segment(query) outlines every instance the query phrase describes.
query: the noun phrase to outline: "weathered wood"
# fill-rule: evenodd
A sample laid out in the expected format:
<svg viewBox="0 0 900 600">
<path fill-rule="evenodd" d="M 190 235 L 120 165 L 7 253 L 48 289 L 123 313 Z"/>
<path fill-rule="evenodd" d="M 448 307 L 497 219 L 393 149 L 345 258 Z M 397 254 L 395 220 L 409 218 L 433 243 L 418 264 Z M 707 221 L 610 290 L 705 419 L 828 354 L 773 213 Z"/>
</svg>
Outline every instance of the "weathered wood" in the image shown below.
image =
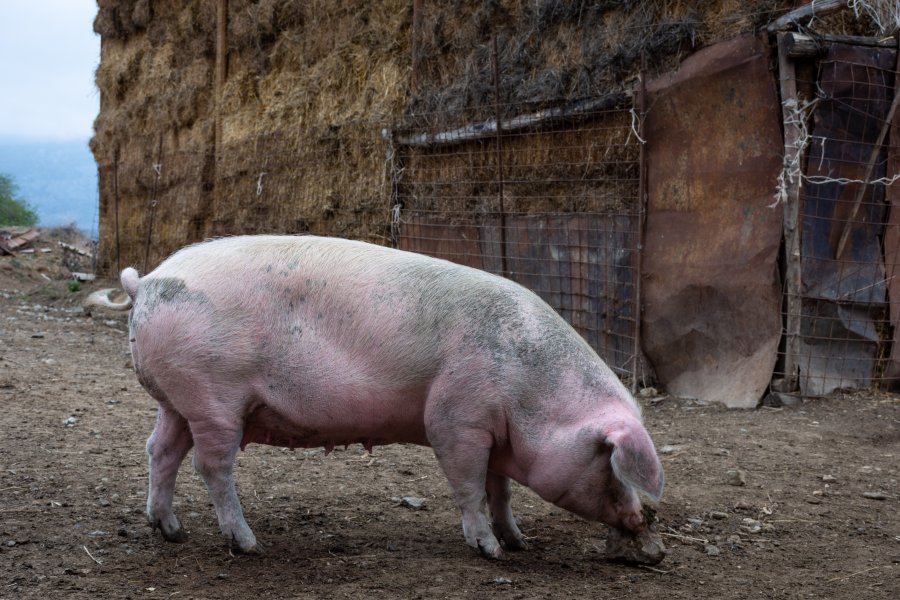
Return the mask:
<svg viewBox="0 0 900 600">
<path fill-rule="evenodd" d="M 785 35 L 784 41 L 787 54 L 790 59 L 809 58 L 814 58 L 823 55 L 825 50 L 819 39 L 804 34 L 796 33 L 789 33 Z"/>
<path fill-rule="evenodd" d="M 815 38 L 823 42 L 848 44 L 872 47 L 893 48 L 898 48 L 898 41 L 896 37 L 881 38 L 864 36 L 838 35 L 821 35 L 817 34 Z"/>
<path fill-rule="evenodd" d="M 826 44 L 835 43 L 871 47 L 886 48 L 896 48 L 898 44 L 896 37 L 882 39 L 871 37 L 836 35 L 811 35 L 795 32 L 790 32 L 785 39 L 785 44 L 787 48 L 788 57 L 792 59 L 813 58 L 821 56 L 827 51 Z"/>
<path fill-rule="evenodd" d="M 791 392 L 797 390 L 799 381 L 798 362 L 800 347 L 801 299 L 801 267 L 799 213 L 799 197 L 801 177 L 801 129 L 796 120 L 796 108 L 799 102 L 797 90 L 795 67 L 789 56 L 786 42 L 787 34 L 778 34 L 779 78 L 783 113 L 784 135 L 784 158 L 783 175 L 785 190 L 783 228 L 786 266 L 785 287 L 787 310 L 785 328 L 786 343 L 785 350 L 783 389 L 776 391 Z"/>
<path fill-rule="evenodd" d="M 215 56 L 215 104 L 216 108 L 215 123 L 215 147 L 217 151 L 221 148 L 222 140 L 222 106 L 223 91 L 227 76 L 227 20 L 228 0 L 219 0 L 217 4 L 217 24 Z"/>
<path fill-rule="evenodd" d="M 424 0 L 413 0 L 412 5 L 411 58 L 411 66 L 410 89 L 411 93 L 415 94 L 418 88 L 420 72 L 419 58 L 420 50 L 420 43 L 419 39 L 421 34 L 423 17 Z"/>
<path fill-rule="evenodd" d="M 499 124 L 500 129 L 507 133 L 541 127 L 558 122 L 583 119 L 602 111 L 626 107 L 630 101 L 630 96 L 625 93 L 615 93 L 603 97 L 581 101 L 512 118 Z M 410 134 L 398 133 L 393 137 L 396 143 L 407 146 L 426 147 L 460 143 L 494 137 L 498 129 L 497 118 L 438 133 L 426 133 Z"/>
<path fill-rule="evenodd" d="M 646 113 L 646 72 L 647 64 L 646 53 L 642 51 L 641 62 L 640 84 L 637 91 L 635 106 L 638 116 L 638 127 L 637 136 L 640 141 L 639 166 L 639 190 L 637 226 L 637 231 L 635 236 L 634 257 L 635 272 L 634 277 L 634 353 L 633 357 L 631 390 L 634 395 L 638 390 L 639 371 L 641 364 L 641 338 L 642 270 L 643 239 L 644 235 L 646 213 L 647 165 L 645 134 L 644 126 Z"/>
<path fill-rule="evenodd" d="M 835 11 L 846 6 L 846 0 L 814 0 L 808 4 L 794 10 L 786 14 L 771 22 L 767 27 L 768 33 L 775 33 L 792 25 L 801 20 L 816 16 L 823 16 Z"/>
<path fill-rule="evenodd" d="M 508 278 L 509 273 L 507 261 L 506 224 L 506 213 L 504 205 L 504 197 L 505 193 L 504 186 L 503 143 L 503 130 L 501 113 L 499 59 L 497 43 L 497 36 L 495 35 L 492 41 L 492 65 L 495 101 L 496 128 L 497 177 L 500 229 L 501 257 L 502 268 L 501 275 Z"/>
<path fill-rule="evenodd" d="M 116 145 L 113 156 L 113 191 L 114 213 L 115 243 L 115 256 L 116 274 L 121 273 L 121 257 L 119 212 L 119 176 L 118 172 L 120 155 L 120 147 Z"/>
</svg>

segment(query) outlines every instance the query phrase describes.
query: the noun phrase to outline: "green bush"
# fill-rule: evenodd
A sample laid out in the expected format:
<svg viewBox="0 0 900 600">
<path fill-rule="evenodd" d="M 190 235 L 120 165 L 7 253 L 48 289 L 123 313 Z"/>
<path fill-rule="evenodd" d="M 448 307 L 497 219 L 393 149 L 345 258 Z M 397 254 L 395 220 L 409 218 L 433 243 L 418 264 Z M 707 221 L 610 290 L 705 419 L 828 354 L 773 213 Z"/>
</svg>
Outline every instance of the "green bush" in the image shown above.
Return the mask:
<svg viewBox="0 0 900 600">
<path fill-rule="evenodd" d="M 13 226 L 35 226 L 38 222 L 38 216 L 34 208 L 28 204 L 26 200 L 18 197 L 18 187 L 10 176 L 0 174 L 0 225 Z"/>
</svg>

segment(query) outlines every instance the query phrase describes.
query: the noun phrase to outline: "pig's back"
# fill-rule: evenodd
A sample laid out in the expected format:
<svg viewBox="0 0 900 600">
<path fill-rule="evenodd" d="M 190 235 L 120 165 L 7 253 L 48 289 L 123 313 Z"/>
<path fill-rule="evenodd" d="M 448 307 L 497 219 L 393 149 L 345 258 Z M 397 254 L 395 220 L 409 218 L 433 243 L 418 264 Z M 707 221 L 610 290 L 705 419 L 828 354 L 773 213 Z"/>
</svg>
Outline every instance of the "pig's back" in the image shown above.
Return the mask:
<svg viewBox="0 0 900 600">
<path fill-rule="evenodd" d="M 521 311 L 556 315 L 538 297 L 515 283 L 491 274 L 443 260 L 357 241 L 313 236 L 237 236 L 197 244 L 178 251 L 142 280 L 146 290 L 152 280 L 183 283 L 187 292 L 201 293 L 219 308 L 233 306 L 263 310 L 268 302 L 296 309 L 298 304 L 308 304 L 346 321 L 349 311 L 358 316 L 362 309 L 379 318 L 414 321 L 406 324 L 414 328 L 449 325 L 447 318 L 458 319 L 462 310 L 469 320 L 495 319 Z M 345 315 L 333 314 L 343 308 Z"/>
<path fill-rule="evenodd" d="M 439 259 L 355 241 L 311 236 L 243 236 L 216 240 L 188 247 L 176 253 L 141 281 L 141 290 L 135 304 L 136 319 L 161 304 L 176 304 L 207 319 L 209 325 L 201 337 L 248 360 L 302 360 L 310 354 L 347 364 L 351 375 L 355 369 L 376 370 L 376 376 L 399 377 L 404 384 L 433 377 L 441 366 L 478 356 L 487 357 L 496 369 L 529 368 L 537 380 L 563 364 L 592 372 L 607 369 L 575 331 L 535 294 L 504 278 Z"/>
<path fill-rule="evenodd" d="M 310 236 L 238 236 L 197 244 L 177 252 L 141 281 L 141 291 L 157 299 L 138 298 L 135 311 L 140 314 L 142 301 L 158 306 L 158 299 L 178 297 L 202 312 L 214 313 L 214 322 L 238 324 L 242 334 L 272 339 L 266 350 L 277 353 L 288 339 L 295 343 L 298 333 L 305 343 L 290 346 L 304 352 L 327 343 L 327 352 L 342 352 L 358 361 L 382 365 L 394 364 L 412 377 L 433 377 L 435 367 L 451 353 L 456 357 L 474 352 L 489 354 L 495 362 L 517 361 L 526 354 L 543 369 L 552 369 L 560 362 L 582 362 L 586 369 L 606 368 L 582 339 L 563 319 L 536 295 L 510 280 L 440 259 L 351 240 Z M 238 345 L 246 345 L 247 340 L 233 340 Z"/>
</svg>

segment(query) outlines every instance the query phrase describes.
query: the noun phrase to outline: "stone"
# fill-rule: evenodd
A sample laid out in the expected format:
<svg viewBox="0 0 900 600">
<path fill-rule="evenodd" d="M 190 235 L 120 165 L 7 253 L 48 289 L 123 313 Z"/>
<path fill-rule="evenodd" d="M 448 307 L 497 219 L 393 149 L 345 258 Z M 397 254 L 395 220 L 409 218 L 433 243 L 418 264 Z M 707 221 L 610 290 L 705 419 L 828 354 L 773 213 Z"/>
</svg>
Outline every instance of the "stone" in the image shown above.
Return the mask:
<svg viewBox="0 0 900 600">
<path fill-rule="evenodd" d="M 731 469 L 726 472 L 726 480 L 729 485 L 736 486 L 742 486 L 746 485 L 746 473 L 739 469 Z"/>
<path fill-rule="evenodd" d="M 862 494 L 862 496 L 868 499 L 878 500 L 882 501 L 887 499 L 887 495 L 882 491 L 867 491 Z"/>
<path fill-rule="evenodd" d="M 425 498 L 421 498 L 409 496 L 405 496 L 400 498 L 395 498 L 394 501 L 401 506 L 408 508 L 412 510 L 422 510 L 425 506 L 426 500 Z"/>
</svg>

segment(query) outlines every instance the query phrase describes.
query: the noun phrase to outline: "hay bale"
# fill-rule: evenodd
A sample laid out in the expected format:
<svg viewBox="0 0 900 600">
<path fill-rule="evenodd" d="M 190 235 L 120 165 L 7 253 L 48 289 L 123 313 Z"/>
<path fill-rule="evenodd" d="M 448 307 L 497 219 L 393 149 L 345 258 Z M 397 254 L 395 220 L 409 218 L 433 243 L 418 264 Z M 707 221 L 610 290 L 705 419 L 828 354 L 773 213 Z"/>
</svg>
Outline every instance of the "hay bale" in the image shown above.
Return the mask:
<svg viewBox="0 0 900 600">
<path fill-rule="evenodd" d="M 556 0 L 498 0 L 423 3 L 422 30 L 412 33 L 412 3 L 406 0 L 361 1 L 228 0 L 227 77 L 219 98 L 215 86 L 216 1 L 100 0 L 94 28 L 103 38 L 101 63 L 96 76 L 103 102 L 91 146 L 101 168 L 101 251 L 109 266 L 113 203 L 120 207 L 120 254 L 141 265 L 150 217 L 150 196 L 156 195 L 151 263 L 180 246 L 207 236 L 254 231 L 308 231 L 386 241 L 392 188 L 386 169 L 387 146 L 379 134 L 384 127 L 443 130 L 494 117 L 493 38 L 497 37 L 502 113 L 507 117 L 632 87 L 644 54 L 651 75 L 671 68 L 696 48 L 757 28 L 795 5 L 794 0 L 718 0 L 703 3 L 680 0 L 610 0 L 587 3 Z M 591 120 L 594 130 L 550 131 L 510 139 L 503 154 L 512 179 L 504 191 L 505 209 L 519 212 L 629 209 L 637 150 L 624 112 Z M 409 166 L 431 174 L 406 183 L 422 209 L 493 212 L 499 196 L 491 183 L 497 160 L 491 153 L 463 157 L 416 149 L 403 155 Z M 457 207 L 451 207 L 435 177 L 460 177 Z M 828 22 L 830 33 L 859 33 L 845 11 Z M 413 68 L 418 78 L 414 95 L 409 84 Z M 163 179 L 157 179 L 153 164 L 163 164 Z"/>
</svg>

